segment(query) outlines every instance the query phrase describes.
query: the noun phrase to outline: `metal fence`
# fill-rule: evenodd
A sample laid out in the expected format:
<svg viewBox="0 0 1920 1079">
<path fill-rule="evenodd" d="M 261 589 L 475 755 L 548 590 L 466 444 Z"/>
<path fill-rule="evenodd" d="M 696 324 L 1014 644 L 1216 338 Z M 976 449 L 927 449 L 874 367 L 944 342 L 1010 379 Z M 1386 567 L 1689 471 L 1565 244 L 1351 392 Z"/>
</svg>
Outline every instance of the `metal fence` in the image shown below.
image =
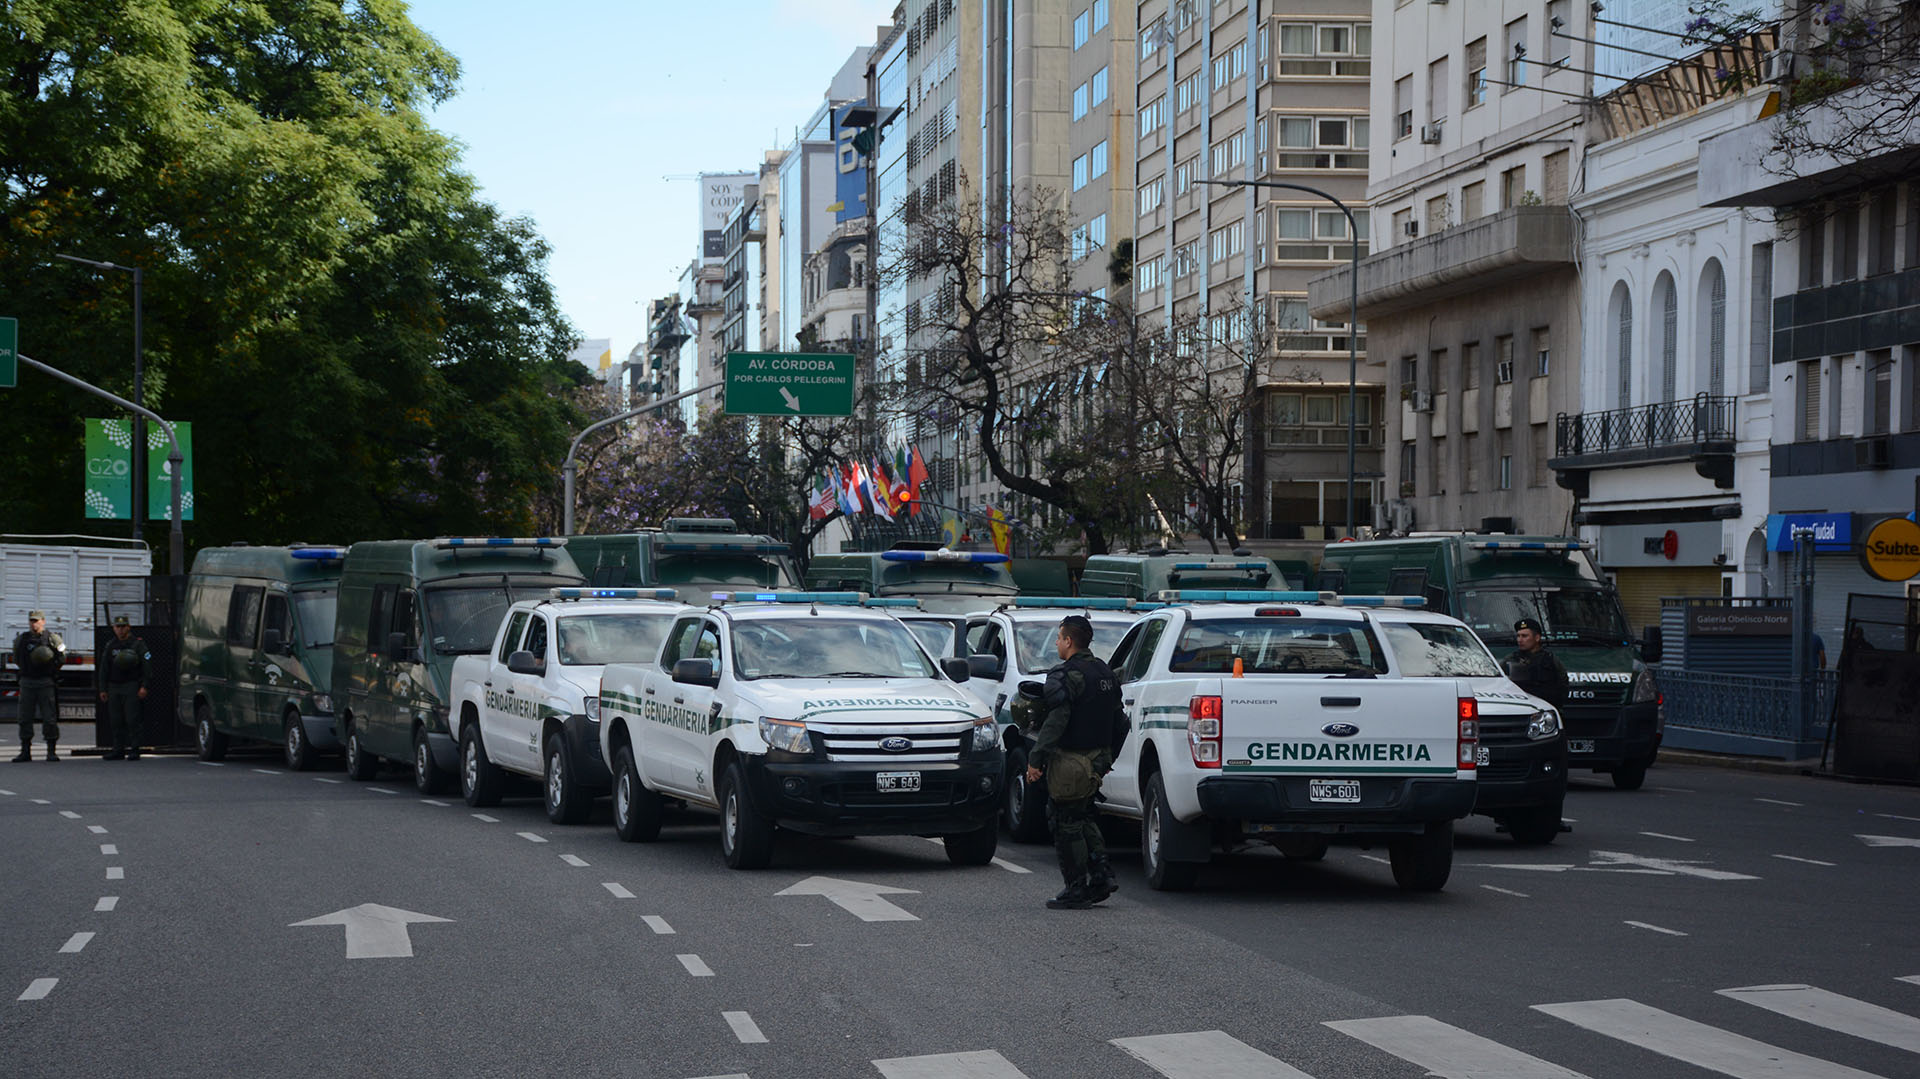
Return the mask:
<svg viewBox="0 0 1920 1079">
<path fill-rule="evenodd" d="M 1838 682 L 1837 671 L 1820 671 L 1810 678 L 1808 688 L 1792 678 L 1660 668 L 1658 677 L 1663 696 L 1667 731 L 1664 744 L 1676 747 L 1795 759 L 1818 756 L 1832 717 Z M 1811 692 L 1812 698 L 1804 728 L 1799 721 L 1798 701 L 1802 692 Z"/>
<path fill-rule="evenodd" d="M 1558 416 L 1556 428 L 1556 456 L 1565 457 L 1734 441 L 1737 397 L 1701 394 L 1689 400 L 1659 403 L 1622 409 Z"/>
</svg>

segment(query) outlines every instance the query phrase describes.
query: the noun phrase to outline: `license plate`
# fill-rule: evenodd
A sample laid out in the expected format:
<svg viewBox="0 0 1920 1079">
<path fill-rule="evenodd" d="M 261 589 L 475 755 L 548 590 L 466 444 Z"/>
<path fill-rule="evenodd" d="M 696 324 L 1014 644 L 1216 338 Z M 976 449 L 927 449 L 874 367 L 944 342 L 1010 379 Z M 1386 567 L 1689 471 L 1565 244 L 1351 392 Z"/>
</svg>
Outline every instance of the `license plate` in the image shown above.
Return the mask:
<svg viewBox="0 0 1920 1079">
<path fill-rule="evenodd" d="M 1491 754 L 1489 749 L 1483 745 L 1476 748 L 1475 759 L 1477 765 L 1489 765 L 1491 762 Z"/>
<path fill-rule="evenodd" d="M 1568 744 L 1569 753 L 1581 753 L 1590 754 L 1595 751 L 1595 743 L 1593 739 L 1569 739 Z"/>
<path fill-rule="evenodd" d="M 1311 801 L 1319 802 L 1358 803 L 1361 799 L 1360 785 L 1359 781 L 1314 779 L 1309 781 L 1309 797 Z"/>
<path fill-rule="evenodd" d="M 921 772 L 876 772 L 876 790 L 884 792 L 894 791 L 901 792 L 916 792 L 921 790 Z"/>
<path fill-rule="evenodd" d="M 58 716 L 62 719 L 92 719 L 95 715 L 95 708 L 90 704 L 73 704 L 61 703 L 58 709 Z"/>
</svg>

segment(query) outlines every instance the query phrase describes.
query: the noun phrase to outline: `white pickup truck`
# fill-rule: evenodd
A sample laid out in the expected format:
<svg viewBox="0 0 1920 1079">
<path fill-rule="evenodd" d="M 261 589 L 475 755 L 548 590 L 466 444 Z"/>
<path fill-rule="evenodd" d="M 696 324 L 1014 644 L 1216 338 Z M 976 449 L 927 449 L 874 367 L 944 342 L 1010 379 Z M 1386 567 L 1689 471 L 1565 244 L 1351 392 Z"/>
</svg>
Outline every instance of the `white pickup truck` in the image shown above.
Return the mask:
<svg viewBox="0 0 1920 1079">
<path fill-rule="evenodd" d="M 1150 886 L 1164 891 L 1190 887 L 1214 850 L 1250 841 L 1267 841 L 1291 858 L 1323 857 L 1330 834 L 1384 840 L 1396 882 L 1404 889 L 1431 891 L 1443 887 L 1451 870 L 1453 823 L 1475 808 L 1478 705 L 1471 685 L 1448 678 L 1402 678 L 1367 606 L 1413 606 L 1418 597 L 1333 597 L 1331 593 L 1186 591 L 1155 596 L 1170 605 L 1145 615 L 1122 639 L 1111 656 L 1133 730 L 1103 787 L 1102 811 L 1141 821 L 1143 863 Z"/>
<path fill-rule="evenodd" d="M 583 821 L 595 797 L 609 790 L 612 781 L 600 747 L 598 694 L 603 667 L 611 662 L 640 660 L 656 655 L 674 616 L 688 608 L 676 602 L 674 589 L 568 587 L 553 589 L 548 599 L 516 601 L 504 615 L 489 652 L 456 657 L 452 668 L 453 734 L 460 748 L 459 775 L 463 797 L 474 808 L 498 804 L 510 772 L 542 780 L 548 817 L 558 825 Z"/>
<path fill-rule="evenodd" d="M 602 754 L 614 769 L 614 826 L 624 841 L 657 839 L 665 800 L 719 810 L 722 854 L 730 867 L 749 870 L 769 864 L 778 828 L 823 836 L 922 835 L 942 837 L 952 863 L 985 865 L 996 851 L 1004 759 L 994 718 L 959 685 L 970 676 L 965 659 L 934 660 L 909 629 L 888 612 L 859 606 L 859 592 L 715 593 L 716 606 L 677 617 L 655 663 L 614 663 L 604 670 L 600 692 Z"/>
</svg>

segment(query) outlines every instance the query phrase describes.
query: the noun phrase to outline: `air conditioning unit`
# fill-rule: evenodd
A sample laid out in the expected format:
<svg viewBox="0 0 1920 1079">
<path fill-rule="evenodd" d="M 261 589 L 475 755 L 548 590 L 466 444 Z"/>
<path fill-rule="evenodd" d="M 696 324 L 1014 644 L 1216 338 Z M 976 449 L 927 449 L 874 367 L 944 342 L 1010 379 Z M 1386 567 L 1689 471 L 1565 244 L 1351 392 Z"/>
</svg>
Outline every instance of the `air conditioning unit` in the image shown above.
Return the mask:
<svg viewBox="0 0 1920 1079">
<path fill-rule="evenodd" d="M 1431 412 L 1434 408 L 1433 393 L 1426 391 L 1416 391 L 1412 392 L 1410 401 L 1415 412 Z"/>
<path fill-rule="evenodd" d="M 1890 440 L 1885 436 L 1858 439 L 1854 443 L 1855 467 L 1859 469 L 1887 469 L 1890 465 Z"/>
<path fill-rule="evenodd" d="M 1404 234 L 1409 237 L 1416 237 L 1419 233 L 1419 225 L 1417 221 L 1413 220 L 1409 220 L 1404 223 Z"/>
<path fill-rule="evenodd" d="M 1790 78 L 1793 68 L 1793 55 L 1785 50 L 1776 50 L 1765 55 L 1761 64 L 1761 79 L 1766 82 L 1780 82 Z"/>
<path fill-rule="evenodd" d="M 1441 140 L 1442 124 L 1423 125 L 1420 130 L 1419 141 L 1424 144 L 1438 144 Z"/>
</svg>

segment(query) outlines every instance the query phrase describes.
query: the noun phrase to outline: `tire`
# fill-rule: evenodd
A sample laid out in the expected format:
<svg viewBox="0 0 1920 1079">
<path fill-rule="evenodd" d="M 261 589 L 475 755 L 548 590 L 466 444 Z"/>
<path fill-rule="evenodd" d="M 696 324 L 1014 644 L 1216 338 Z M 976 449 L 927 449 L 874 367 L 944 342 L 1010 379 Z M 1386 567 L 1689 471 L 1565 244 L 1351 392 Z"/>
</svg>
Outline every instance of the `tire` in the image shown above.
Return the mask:
<svg viewBox="0 0 1920 1079">
<path fill-rule="evenodd" d="M 349 725 L 345 751 L 347 777 L 357 782 L 371 781 L 376 777 L 379 766 L 379 758 L 374 754 L 364 751 L 356 728 Z"/>
<path fill-rule="evenodd" d="M 201 702 L 195 705 L 196 739 L 198 760 L 217 763 L 225 758 L 228 749 L 229 741 L 227 736 L 214 728 L 210 707 L 205 703 Z"/>
<path fill-rule="evenodd" d="M 1454 826 L 1452 821 L 1429 823 L 1420 835 L 1395 837 L 1389 844 L 1390 863 L 1395 882 L 1401 889 L 1409 891 L 1434 892 L 1441 890 L 1449 879 L 1452 863 Z"/>
<path fill-rule="evenodd" d="M 1513 811 L 1505 815 L 1504 822 L 1514 842 L 1525 847 L 1551 844 L 1560 832 L 1563 803 L 1557 801 L 1547 806 L 1535 807 Z"/>
<path fill-rule="evenodd" d="M 1029 784 L 1026 778 L 1027 756 L 1025 750 L 1015 750 L 1009 757 L 1009 771 L 1003 795 L 1003 814 L 1012 840 L 1021 843 L 1042 843 L 1050 840 L 1046 817 L 1046 796 L 1043 784 Z"/>
<path fill-rule="evenodd" d="M 623 747 L 616 756 L 613 796 L 614 826 L 619 839 L 626 842 L 651 842 L 657 840 L 663 822 L 664 804 L 658 793 L 646 788 L 641 780 L 630 747 Z"/>
<path fill-rule="evenodd" d="M 1638 759 L 1621 763 L 1612 773 L 1612 778 L 1615 789 L 1631 791 L 1640 789 L 1644 784 L 1647 770 L 1651 762 L 1649 759 Z"/>
<path fill-rule="evenodd" d="M 1163 830 L 1177 824 L 1167 804 L 1163 778 L 1156 772 L 1149 781 L 1147 800 L 1141 828 L 1141 841 L 1143 864 L 1149 886 L 1156 891 L 1184 891 L 1190 889 L 1197 879 L 1202 863 L 1169 861 L 1161 855 L 1161 837 Z"/>
<path fill-rule="evenodd" d="M 544 801 L 547 814 L 552 823 L 563 825 L 579 824 L 586 820 L 591 810 L 593 798 L 575 779 L 571 751 L 564 736 L 554 735 L 547 740 L 543 773 Z"/>
<path fill-rule="evenodd" d="M 771 861 L 774 825 L 758 812 L 745 788 L 744 769 L 737 761 L 729 764 L 721 778 L 719 792 L 721 820 L 721 842 L 723 858 L 730 868 L 744 870 L 765 868 Z"/>
<path fill-rule="evenodd" d="M 996 852 L 999 834 L 999 821 L 995 819 L 971 831 L 944 835 L 943 842 L 949 862 L 957 866 L 983 866 L 991 863 Z"/>
<path fill-rule="evenodd" d="M 289 712 L 284 720 L 283 751 L 286 765 L 289 770 L 297 772 L 310 770 L 313 766 L 316 754 L 306 735 L 303 722 L 297 713 Z"/>
<path fill-rule="evenodd" d="M 484 747 L 477 723 L 470 723 L 464 727 L 461 743 L 460 777 L 462 797 L 470 807 L 483 808 L 498 805 L 501 800 L 506 777 L 497 766 L 493 765 Z"/>
<path fill-rule="evenodd" d="M 413 776 L 416 789 L 422 795 L 431 796 L 443 793 L 448 789 L 450 777 L 435 763 L 425 729 L 417 728 L 414 734 L 413 757 Z"/>
</svg>

